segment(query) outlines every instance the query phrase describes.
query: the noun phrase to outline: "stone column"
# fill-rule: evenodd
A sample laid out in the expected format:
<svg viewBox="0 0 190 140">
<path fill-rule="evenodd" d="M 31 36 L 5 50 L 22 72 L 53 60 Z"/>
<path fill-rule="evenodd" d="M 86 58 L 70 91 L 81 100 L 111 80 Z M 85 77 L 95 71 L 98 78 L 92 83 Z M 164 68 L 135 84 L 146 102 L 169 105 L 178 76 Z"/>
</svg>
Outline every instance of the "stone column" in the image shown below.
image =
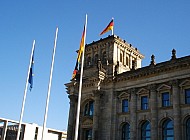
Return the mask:
<svg viewBox="0 0 190 140">
<path fill-rule="evenodd" d="M 129 68 L 132 69 L 132 51 L 129 56 Z"/>
<path fill-rule="evenodd" d="M 126 48 L 124 48 L 124 52 L 123 59 L 123 65 L 126 65 Z"/>
<path fill-rule="evenodd" d="M 137 97 L 135 91 L 135 89 L 131 89 L 130 93 L 131 93 L 130 108 L 130 140 L 137 140 L 137 113 L 136 115 L 137 107 Z"/>
<path fill-rule="evenodd" d="M 75 119 L 76 113 L 76 109 L 78 96 L 75 94 L 71 94 L 69 95 L 70 103 L 69 118 L 68 122 L 67 135 L 67 140 L 74 140 L 75 128 L 75 123 L 76 117 Z"/>
<path fill-rule="evenodd" d="M 97 90 L 95 90 L 93 91 L 94 95 L 94 105 L 93 120 L 93 136 L 92 140 L 99 140 L 99 135 L 98 131 L 99 125 L 98 126 L 99 122 L 98 119 L 99 121 L 99 109 L 100 111 L 99 107 L 100 101 L 101 91 Z"/>
<path fill-rule="evenodd" d="M 181 126 L 182 126 L 180 122 L 181 122 L 181 118 L 180 107 L 180 94 L 178 85 L 178 81 L 176 80 L 172 80 L 174 81 L 171 81 L 172 86 L 173 102 L 173 110 L 174 126 L 174 134 L 175 140 L 180 140 L 182 139 L 181 135 L 182 131 L 180 130 L 182 130 Z"/>
<path fill-rule="evenodd" d="M 156 89 L 156 85 L 152 84 L 154 85 L 150 85 L 149 87 L 150 91 L 150 100 L 149 104 L 151 105 L 149 105 L 151 112 L 151 140 L 158 140 L 158 105 L 157 96 Z"/>
</svg>

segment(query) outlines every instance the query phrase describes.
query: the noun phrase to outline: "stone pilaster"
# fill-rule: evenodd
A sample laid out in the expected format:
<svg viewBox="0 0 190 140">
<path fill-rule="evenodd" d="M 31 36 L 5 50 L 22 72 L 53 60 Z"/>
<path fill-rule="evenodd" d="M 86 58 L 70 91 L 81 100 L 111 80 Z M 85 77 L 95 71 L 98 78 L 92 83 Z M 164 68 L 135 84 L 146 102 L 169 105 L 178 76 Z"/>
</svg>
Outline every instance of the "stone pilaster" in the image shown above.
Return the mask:
<svg viewBox="0 0 190 140">
<path fill-rule="evenodd" d="M 8 120 L 4 121 L 3 131 L 2 134 L 2 138 L 0 140 L 5 140 L 6 138 L 7 131 L 8 121 L 6 121 Z"/>
<path fill-rule="evenodd" d="M 180 130 L 182 130 L 181 126 L 182 126 L 180 122 L 181 122 L 181 121 L 180 117 L 181 119 L 180 106 L 180 97 L 179 93 L 180 94 L 178 85 L 178 81 L 176 80 L 172 80 L 174 81 L 171 81 L 172 86 L 173 102 L 173 110 L 174 126 L 174 134 L 175 140 L 180 140 L 182 139 L 181 135 L 182 131 Z"/>
<path fill-rule="evenodd" d="M 117 133 L 118 124 L 117 119 L 117 107 L 118 109 L 117 102 L 118 98 L 117 97 L 117 92 L 116 91 L 112 91 L 112 106 L 111 121 L 111 136 L 112 140 L 118 140 Z"/>
<path fill-rule="evenodd" d="M 93 136 L 92 140 L 99 140 L 99 135 L 98 131 L 99 125 L 99 120 L 98 122 L 99 118 L 99 111 L 100 111 L 99 107 L 100 101 L 101 91 L 97 90 L 95 90 L 93 91 L 94 97 L 94 106 L 93 121 Z"/>
<path fill-rule="evenodd" d="M 71 94 L 70 96 L 69 94 L 70 103 L 69 118 L 68 122 L 67 135 L 67 140 L 74 140 L 75 128 L 75 123 L 76 117 L 75 119 L 76 113 L 76 109 L 78 96 L 75 94 Z"/>
<path fill-rule="evenodd" d="M 130 135 L 131 133 L 130 138 L 130 140 L 137 140 L 137 116 L 136 112 L 137 108 L 137 97 L 135 91 L 135 89 L 131 89 L 130 94 L 131 94 L 130 109 Z"/>
<path fill-rule="evenodd" d="M 157 98 L 156 85 L 152 84 L 154 85 L 150 85 L 149 87 L 150 91 L 150 101 L 149 105 L 150 103 L 151 117 L 151 140 L 158 140 L 158 105 L 157 107 L 158 103 Z"/>
</svg>

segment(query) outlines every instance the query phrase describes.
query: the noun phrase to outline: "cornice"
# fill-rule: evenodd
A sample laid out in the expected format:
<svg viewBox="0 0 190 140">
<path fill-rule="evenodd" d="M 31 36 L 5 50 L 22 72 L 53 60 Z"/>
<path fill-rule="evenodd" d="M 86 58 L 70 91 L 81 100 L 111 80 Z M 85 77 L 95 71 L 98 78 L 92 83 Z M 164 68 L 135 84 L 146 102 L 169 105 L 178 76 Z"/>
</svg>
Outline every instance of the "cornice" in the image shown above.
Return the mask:
<svg viewBox="0 0 190 140">
<path fill-rule="evenodd" d="M 132 45 L 128 43 L 124 40 L 119 37 L 119 36 L 114 35 L 110 36 L 110 35 L 107 37 L 102 39 L 101 37 L 100 40 L 96 41 L 94 41 L 91 43 L 86 45 L 86 50 L 84 51 L 89 52 L 93 49 L 97 49 L 100 45 L 101 47 L 104 46 L 108 46 L 106 45 L 111 44 L 115 43 L 121 46 L 127 50 L 127 51 L 132 52 L 133 52 L 133 54 L 141 58 L 144 58 L 144 55 L 143 55 L 137 50 L 138 49 L 132 46 Z"/>
<path fill-rule="evenodd" d="M 151 77 L 162 74 L 186 69 L 190 69 L 190 56 L 186 56 L 186 57 L 179 58 L 174 61 L 168 61 L 160 63 L 157 64 L 153 66 L 149 66 L 137 69 L 138 70 L 133 70 L 122 73 L 117 75 L 116 79 L 115 80 L 116 83 L 119 82 L 130 80 L 134 80 L 142 78 L 142 79 L 146 78 Z"/>
<path fill-rule="evenodd" d="M 97 78 L 92 78 L 94 79 L 90 79 L 86 80 L 88 79 L 83 79 L 83 86 L 81 87 L 85 88 L 88 88 L 96 86 L 97 82 L 99 82 L 99 79 Z M 72 82 L 74 81 L 71 82 L 64 85 L 68 88 L 66 88 L 67 90 L 72 88 L 76 88 L 79 87 L 79 83 L 77 82 Z"/>
<path fill-rule="evenodd" d="M 153 66 L 149 66 L 137 69 L 138 70 L 133 70 L 129 71 L 119 74 L 114 78 L 115 77 L 108 77 L 104 80 L 102 84 L 106 85 L 112 83 L 117 83 L 132 80 L 136 80 L 148 78 L 160 75 L 162 74 L 176 72 L 174 71 L 186 70 L 190 69 L 190 56 L 185 56 L 187 57 L 178 58 L 174 61 L 168 61 L 160 63 L 157 64 Z M 96 87 L 97 83 L 99 80 L 98 78 L 86 79 L 84 77 L 83 82 L 83 88 L 92 88 Z M 71 82 L 64 85 L 68 88 L 65 88 L 69 91 L 71 89 L 77 89 L 79 85 L 77 82 L 71 81 Z"/>
<path fill-rule="evenodd" d="M 86 45 L 86 48 L 94 46 L 101 45 L 105 44 L 105 45 L 111 42 L 113 42 L 114 36 L 112 35 L 111 37 L 110 35 L 107 37 L 102 39 L 101 37 L 98 41 L 94 41 L 91 43 Z"/>
</svg>

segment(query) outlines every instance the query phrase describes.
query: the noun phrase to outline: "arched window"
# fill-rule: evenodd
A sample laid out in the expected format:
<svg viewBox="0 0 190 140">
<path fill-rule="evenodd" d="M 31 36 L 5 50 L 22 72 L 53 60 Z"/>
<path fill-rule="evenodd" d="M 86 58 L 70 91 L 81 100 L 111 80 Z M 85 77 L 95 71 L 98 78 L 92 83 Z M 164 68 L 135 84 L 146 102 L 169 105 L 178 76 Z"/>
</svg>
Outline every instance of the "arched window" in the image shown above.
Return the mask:
<svg viewBox="0 0 190 140">
<path fill-rule="evenodd" d="M 130 125 L 127 123 L 125 123 L 122 127 L 122 140 L 130 140 Z"/>
<path fill-rule="evenodd" d="M 186 122 L 186 140 L 190 140 L 190 118 L 188 118 Z"/>
<path fill-rule="evenodd" d="M 92 140 L 92 129 L 88 129 L 86 130 L 85 131 L 85 140 Z"/>
<path fill-rule="evenodd" d="M 147 121 L 143 123 L 141 127 L 141 140 L 150 140 L 151 136 L 150 122 Z"/>
<path fill-rule="evenodd" d="M 94 102 L 93 101 L 89 101 L 88 104 L 87 102 L 84 108 L 84 116 L 93 116 L 94 107 L 92 106 L 94 106 Z"/>
<path fill-rule="evenodd" d="M 174 134 L 173 121 L 170 119 L 168 119 L 164 121 L 162 128 L 162 136 L 163 140 L 173 140 L 174 138 Z"/>
</svg>

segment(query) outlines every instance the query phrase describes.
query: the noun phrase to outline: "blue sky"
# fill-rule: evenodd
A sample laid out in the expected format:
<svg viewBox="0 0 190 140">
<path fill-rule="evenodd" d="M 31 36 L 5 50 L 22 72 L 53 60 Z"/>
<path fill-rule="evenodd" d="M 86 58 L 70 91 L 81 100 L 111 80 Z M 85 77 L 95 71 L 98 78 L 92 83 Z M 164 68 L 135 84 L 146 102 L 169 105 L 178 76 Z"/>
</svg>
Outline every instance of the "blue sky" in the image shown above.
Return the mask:
<svg viewBox="0 0 190 140">
<path fill-rule="evenodd" d="M 101 38 L 106 37 L 112 33 L 109 32 L 101 36 L 98 35 L 107 25 L 114 16 L 114 33 L 124 39 L 129 43 L 138 48 L 141 53 L 145 55 L 142 66 L 146 66 L 150 64 L 150 56 L 154 54 L 158 63 L 171 59 L 171 51 L 174 47 L 177 51 L 177 57 L 182 57 L 190 54 L 190 2 L 189 0 L 113 0 L 109 1 L 95 0 L 65 1 L 67 0 L 51 0 L 41 1 L 37 0 L 27 1 L 21 0 L 13 1 L 7 0 L 5 1 L 0 1 L 0 64 L 1 68 L 0 77 L 0 117 L 16 120 L 19 120 L 22 101 L 32 45 L 33 40 L 36 39 L 35 60 L 34 69 L 35 73 L 34 80 L 34 87 L 31 92 L 27 93 L 24 116 L 23 121 L 29 123 L 36 123 L 42 126 L 45 109 L 45 105 L 48 87 L 51 61 L 56 27 L 59 27 L 57 46 L 50 99 L 47 123 L 47 127 L 62 130 L 66 130 L 67 126 L 69 107 L 69 103 L 68 96 L 66 92 L 64 84 L 69 82 L 73 71 L 76 60 L 76 51 L 79 47 L 79 45 L 85 20 L 85 14 L 88 14 L 88 22 L 86 43 L 88 44 Z"/>
</svg>

